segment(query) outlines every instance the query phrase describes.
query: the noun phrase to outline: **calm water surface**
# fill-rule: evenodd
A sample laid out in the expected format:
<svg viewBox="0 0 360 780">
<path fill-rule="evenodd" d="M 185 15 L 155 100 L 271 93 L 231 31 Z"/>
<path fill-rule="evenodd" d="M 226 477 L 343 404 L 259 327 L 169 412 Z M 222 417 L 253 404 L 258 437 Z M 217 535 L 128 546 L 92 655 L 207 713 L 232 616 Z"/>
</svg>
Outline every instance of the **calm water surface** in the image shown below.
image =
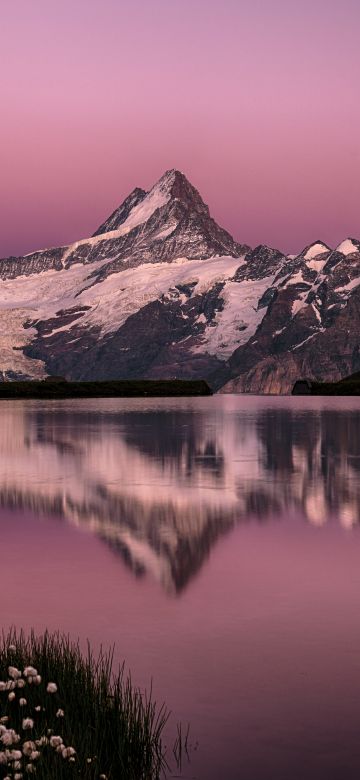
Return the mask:
<svg viewBox="0 0 360 780">
<path fill-rule="evenodd" d="M 118 659 L 125 659 L 137 684 L 148 687 L 152 678 L 156 698 L 166 701 L 176 719 L 191 722 L 190 759 L 176 775 L 203 780 L 352 780 L 360 775 L 360 401 L 356 399 L 267 398 L 222 396 L 201 399 L 105 400 L 50 402 L 0 402 L 0 454 L 1 624 L 63 630 L 84 641 L 88 637 L 94 645 L 116 643 Z"/>
</svg>

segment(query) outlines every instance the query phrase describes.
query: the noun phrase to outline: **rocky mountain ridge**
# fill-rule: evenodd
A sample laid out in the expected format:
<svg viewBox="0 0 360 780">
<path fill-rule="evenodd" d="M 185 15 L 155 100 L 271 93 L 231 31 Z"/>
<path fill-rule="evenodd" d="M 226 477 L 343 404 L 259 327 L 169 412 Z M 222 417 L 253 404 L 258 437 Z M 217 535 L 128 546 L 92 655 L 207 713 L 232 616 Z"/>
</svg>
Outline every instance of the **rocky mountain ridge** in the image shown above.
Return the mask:
<svg viewBox="0 0 360 780">
<path fill-rule="evenodd" d="M 317 240 L 296 256 L 287 256 L 279 251 L 262 245 L 253 249 L 237 242 L 211 218 L 208 207 L 184 175 L 173 169 L 166 172 L 148 193 L 137 187 L 92 235 L 68 246 L 39 251 L 20 258 L 12 257 L 0 260 L 0 379 L 39 378 L 58 373 L 70 379 L 153 378 L 204 378 L 222 392 L 287 392 L 300 375 L 316 380 L 335 380 L 360 369 L 359 343 L 360 242 L 349 237 L 334 250 Z"/>
</svg>

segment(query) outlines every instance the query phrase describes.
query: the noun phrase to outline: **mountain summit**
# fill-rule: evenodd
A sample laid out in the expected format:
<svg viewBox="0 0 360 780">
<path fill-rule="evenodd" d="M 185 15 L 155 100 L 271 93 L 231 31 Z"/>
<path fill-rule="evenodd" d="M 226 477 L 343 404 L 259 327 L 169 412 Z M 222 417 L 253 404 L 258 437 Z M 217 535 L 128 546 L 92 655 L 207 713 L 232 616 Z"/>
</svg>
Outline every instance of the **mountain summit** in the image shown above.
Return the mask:
<svg viewBox="0 0 360 780">
<path fill-rule="evenodd" d="M 237 242 L 213 220 L 197 189 L 176 169 L 167 171 L 148 192 L 137 187 L 92 235 L 70 245 L 31 253 L 24 257 L 11 257 L 0 260 L 0 379 L 39 378 L 58 373 L 70 379 L 145 378 L 206 378 L 216 390 L 249 392 L 288 392 L 299 375 L 318 380 L 335 380 L 360 369 L 360 354 L 357 335 L 360 330 L 360 242 L 350 237 L 333 250 L 319 240 L 307 246 L 299 255 L 286 257 L 281 251 L 262 245 L 253 249 Z"/>
<path fill-rule="evenodd" d="M 168 261 L 180 256 L 206 258 L 216 254 L 230 254 L 234 256 L 240 256 L 244 248 L 235 242 L 227 232 L 218 226 L 210 216 L 208 207 L 202 199 L 199 193 L 181 172 L 173 169 L 166 172 L 156 183 L 148 193 L 137 187 L 97 230 L 94 235 L 104 238 L 120 239 L 118 258 L 123 254 L 122 249 L 128 254 L 131 250 L 132 261 L 136 258 L 150 260 L 149 245 L 157 244 L 159 259 Z"/>
<path fill-rule="evenodd" d="M 149 192 L 136 187 L 125 200 L 97 230 L 94 235 L 99 235 L 116 230 L 127 232 L 138 225 L 144 224 L 154 213 L 170 203 L 177 201 L 181 204 L 184 212 L 197 214 L 209 218 L 209 210 L 196 189 L 192 186 L 183 173 L 173 169 L 166 172 L 152 188 Z"/>
</svg>

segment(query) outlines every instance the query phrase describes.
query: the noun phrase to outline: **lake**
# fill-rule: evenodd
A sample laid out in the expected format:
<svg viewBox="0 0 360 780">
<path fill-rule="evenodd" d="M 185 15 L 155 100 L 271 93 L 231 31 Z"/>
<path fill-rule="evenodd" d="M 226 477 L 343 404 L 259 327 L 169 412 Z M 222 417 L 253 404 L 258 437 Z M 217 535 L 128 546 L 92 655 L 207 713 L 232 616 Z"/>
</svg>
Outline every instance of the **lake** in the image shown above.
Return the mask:
<svg viewBox="0 0 360 780">
<path fill-rule="evenodd" d="M 149 689 L 152 680 L 155 698 L 172 709 L 172 722 L 190 723 L 189 758 L 173 776 L 211 780 L 352 780 L 360 775 L 360 399 L 247 397 L 219 395 L 210 398 L 0 402 L 0 453 L 1 625 L 65 631 L 84 645 L 87 637 L 95 648 L 116 644 L 116 658 L 126 662 L 136 684 Z"/>
</svg>

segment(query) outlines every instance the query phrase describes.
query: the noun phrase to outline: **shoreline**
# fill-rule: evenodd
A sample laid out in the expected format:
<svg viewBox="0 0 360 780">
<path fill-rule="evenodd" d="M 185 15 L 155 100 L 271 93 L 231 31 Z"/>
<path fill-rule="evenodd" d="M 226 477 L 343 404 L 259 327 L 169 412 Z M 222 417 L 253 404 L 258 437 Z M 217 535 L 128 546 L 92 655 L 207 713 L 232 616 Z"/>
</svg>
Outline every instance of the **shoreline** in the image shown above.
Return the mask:
<svg viewBox="0 0 360 780">
<path fill-rule="evenodd" d="M 0 399 L 44 399 L 105 398 L 158 397 L 186 397 L 209 396 L 214 394 L 205 380 L 122 380 L 69 382 L 61 379 L 47 379 L 42 381 L 14 381 L 0 382 Z"/>
</svg>

